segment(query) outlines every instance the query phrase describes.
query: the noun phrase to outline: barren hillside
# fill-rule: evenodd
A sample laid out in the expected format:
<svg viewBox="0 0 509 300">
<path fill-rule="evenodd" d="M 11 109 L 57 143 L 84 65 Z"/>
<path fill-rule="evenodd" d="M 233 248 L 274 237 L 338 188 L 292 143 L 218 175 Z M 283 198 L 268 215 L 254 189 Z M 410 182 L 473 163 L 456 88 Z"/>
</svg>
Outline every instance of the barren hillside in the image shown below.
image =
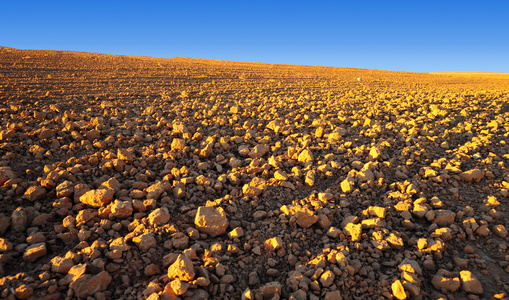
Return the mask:
<svg viewBox="0 0 509 300">
<path fill-rule="evenodd" d="M 293 299 L 502 299 L 509 294 L 508 214 L 509 172 L 509 76 L 473 74 L 426 74 L 357 69 L 248 63 L 182 58 L 129 57 L 76 52 L 0 49 L 0 299 Z"/>
</svg>

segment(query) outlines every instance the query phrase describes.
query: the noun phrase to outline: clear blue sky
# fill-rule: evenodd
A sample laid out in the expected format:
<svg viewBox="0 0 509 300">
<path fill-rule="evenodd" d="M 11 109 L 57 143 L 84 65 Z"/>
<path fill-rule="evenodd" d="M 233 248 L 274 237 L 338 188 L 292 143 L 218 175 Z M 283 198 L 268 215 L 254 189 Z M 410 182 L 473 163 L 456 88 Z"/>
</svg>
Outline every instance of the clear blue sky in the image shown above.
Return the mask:
<svg viewBox="0 0 509 300">
<path fill-rule="evenodd" d="M 28 49 L 70 50 L 114 54 L 165 57 L 169 58 L 177 56 L 225 60 L 346 67 L 423 72 L 450 71 L 509 72 L 509 1 L 455 1 L 439 0 L 417 1 L 412 0 L 398 1 L 385 0 L 367 1 L 268 1 L 220 0 L 198 1 L 73 1 L 42 1 L 0 0 L 0 46 Z"/>
</svg>

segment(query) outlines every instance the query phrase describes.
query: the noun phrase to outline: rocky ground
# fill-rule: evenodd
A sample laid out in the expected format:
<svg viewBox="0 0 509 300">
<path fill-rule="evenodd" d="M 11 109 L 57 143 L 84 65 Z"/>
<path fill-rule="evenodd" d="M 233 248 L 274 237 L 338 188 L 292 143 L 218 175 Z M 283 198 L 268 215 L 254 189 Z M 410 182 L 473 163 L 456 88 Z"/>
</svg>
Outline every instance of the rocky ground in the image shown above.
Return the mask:
<svg viewBox="0 0 509 300">
<path fill-rule="evenodd" d="M 170 59 L 113 56 L 75 52 L 0 50 L 0 297 L 10 299 L 274 299 L 502 299 L 509 294 L 508 216 L 509 170 L 509 76 L 463 76 L 456 74 L 422 74 L 369 70 L 226 62 L 180 58 Z"/>
</svg>

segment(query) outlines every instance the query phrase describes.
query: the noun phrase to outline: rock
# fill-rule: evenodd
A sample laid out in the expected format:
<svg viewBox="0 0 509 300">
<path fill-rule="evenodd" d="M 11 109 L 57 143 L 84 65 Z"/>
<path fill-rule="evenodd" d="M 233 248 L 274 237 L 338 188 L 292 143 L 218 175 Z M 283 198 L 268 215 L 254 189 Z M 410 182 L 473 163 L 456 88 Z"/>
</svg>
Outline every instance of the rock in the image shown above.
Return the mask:
<svg viewBox="0 0 509 300">
<path fill-rule="evenodd" d="M 118 149 L 117 152 L 117 158 L 129 164 L 133 162 L 134 160 L 134 156 L 126 149 Z"/>
<path fill-rule="evenodd" d="M 108 189 L 98 189 L 96 190 L 91 190 L 86 192 L 79 198 L 80 202 L 81 202 L 90 206 L 95 207 L 100 207 L 110 203 L 114 196 L 115 191 Z"/>
<path fill-rule="evenodd" d="M 45 242 L 40 242 L 42 243 L 37 243 L 27 247 L 24 252 L 23 259 L 27 262 L 33 262 L 47 254 L 47 251 Z"/>
<path fill-rule="evenodd" d="M 334 290 L 336 291 L 328 292 L 326 293 L 324 299 L 325 300 L 343 300 L 343 298 L 338 290 Z M 304 295 L 305 297 L 305 292 L 304 291 Z M 305 299 L 307 298 L 303 298 Z"/>
<path fill-rule="evenodd" d="M 328 287 L 332 285 L 334 281 L 335 277 L 334 273 L 332 271 L 328 270 L 327 269 L 320 277 L 320 283 L 321 283 L 323 287 Z"/>
<path fill-rule="evenodd" d="M 380 218 L 385 218 L 386 213 L 386 209 L 384 207 L 374 206 L 370 206 L 372 207 L 368 207 L 367 211 L 368 215 L 373 216 Z"/>
<path fill-rule="evenodd" d="M 171 149 L 176 151 L 183 150 L 184 150 L 186 146 L 185 141 L 185 140 L 178 138 L 174 138 L 172 141 L 171 145 Z"/>
<path fill-rule="evenodd" d="M 16 178 L 16 174 L 14 173 L 10 167 L 7 167 L 3 166 L 5 167 L 0 167 L 0 186 L 1 186 L 7 181 L 11 179 L 15 179 Z"/>
<path fill-rule="evenodd" d="M 476 235 L 483 237 L 485 237 L 489 235 L 490 231 L 487 225 L 481 225 L 475 232 Z"/>
<path fill-rule="evenodd" d="M 306 172 L 305 179 L 305 183 L 309 186 L 314 186 L 315 183 L 316 173 L 314 170 L 308 170 L 310 171 Z"/>
<path fill-rule="evenodd" d="M 453 212 L 448 210 L 435 210 L 435 217 L 433 221 L 433 223 L 434 223 L 440 226 L 447 226 L 453 224 L 455 219 L 456 213 Z"/>
<path fill-rule="evenodd" d="M 400 263 L 401 264 L 397 267 L 402 271 L 403 271 L 420 275 L 422 275 L 422 270 L 418 262 L 417 261 L 406 258 Z"/>
<path fill-rule="evenodd" d="M 94 276 L 87 274 L 82 275 L 75 279 L 69 286 L 74 292 L 76 297 L 82 298 L 86 298 L 91 295 L 104 290 L 108 287 L 112 280 L 111 276 L 107 271 L 103 271 Z"/>
<path fill-rule="evenodd" d="M 17 299 L 28 299 L 33 293 L 33 288 L 27 285 L 23 284 L 19 286 L 14 290 L 15 295 Z"/>
<path fill-rule="evenodd" d="M 283 247 L 283 242 L 281 238 L 279 237 L 276 237 L 268 239 L 264 242 L 264 247 L 266 251 L 273 251 Z"/>
<path fill-rule="evenodd" d="M 111 242 L 109 246 L 110 250 L 113 251 L 117 250 L 118 251 L 126 251 L 130 249 L 130 247 L 127 243 L 124 237 L 118 237 Z"/>
<path fill-rule="evenodd" d="M 420 218 L 423 218 L 428 211 L 429 210 L 427 206 L 425 204 L 421 203 L 414 203 L 413 211 L 412 211 L 414 215 Z"/>
<path fill-rule="evenodd" d="M 149 264 L 149 265 L 145 267 L 144 272 L 145 276 L 152 276 L 158 274 L 162 273 L 161 272 L 160 268 L 155 264 Z"/>
<path fill-rule="evenodd" d="M 7 252 L 13 249 L 13 245 L 9 240 L 2 238 L 0 238 L 0 252 Z"/>
<path fill-rule="evenodd" d="M 25 209 L 21 207 L 19 207 L 12 213 L 11 218 L 11 227 L 13 231 L 17 232 L 21 232 L 25 230 L 27 225 L 27 214 Z"/>
<path fill-rule="evenodd" d="M 229 238 L 233 239 L 234 238 L 238 238 L 244 236 L 244 232 L 242 228 L 243 227 L 237 227 L 228 233 Z"/>
<path fill-rule="evenodd" d="M 274 296 L 276 295 L 279 297 L 275 299 L 279 299 L 280 294 L 281 296 L 281 291 L 282 287 L 281 283 L 277 282 L 273 281 L 275 282 L 271 282 L 267 283 L 259 288 L 259 290 L 264 300 L 274 299 Z"/>
<path fill-rule="evenodd" d="M 244 185 L 242 190 L 244 195 L 248 197 L 254 197 L 258 196 L 265 190 L 266 186 L 266 181 L 263 179 L 258 177 L 254 177 L 249 184 Z"/>
<path fill-rule="evenodd" d="M 314 161 L 314 157 L 312 151 L 308 149 L 305 149 L 300 153 L 298 157 L 298 161 L 302 163 L 312 162 Z"/>
<path fill-rule="evenodd" d="M 345 227 L 345 233 L 346 233 L 351 236 L 353 242 L 354 241 L 359 241 L 361 240 L 362 230 L 362 224 L 358 224 L 348 223 Z"/>
<path fill-rule="evenodd" d="M 188 282 L 184 282 L 177 278 L 170 282 L 170 285 L 172 289 L 176 295 L 182 295 L 186 293 L 189 287 L 190 286 Z"/>
<path fill-rule="evenodd" d="M 39 133 L 39 139 L 49 139 L 55 136 L 55 132 L 54 131 L 43 127 Z"/>
<path fill-rule="evenodd" d="M 194 222 L 197 229 L 201 232 L 206 233 L 212 237 L 224 234 L 228 226 L 228 220 L 224 211 L 221 207 L 214 208 L 216 207 L 199 206 Z"/>
<path fill-rule="evenodd" d="M 507 236 L 508 232 L 504 225 L 494 225 L 492 231 L 493 229 L 494 234 L 501 238 L 505 238 Z"/>
<path fill-rule="evenodd" d="M 281 170 L 278 170 L 274 172 L 274 178 L 277 180 L 285 181 L 289 179 L 289 177 L 285 172 Z"/>
<path fill-rule="evenodd" d="M 128 200 L 129 201 L 123 201 L 115 200 L 113 204 L 111 206 L 111 212 L 114 217 L 122 219 L 126 218 L 132 215 L 133 211 L 132 201 Z"/>
<path fill-rule="evenodd" d="M 354 179 L 350 177 L 348 177 L 340 183 L 341 187 L 341 188 L 344 193 L 350 193 L 354 189 L 355 183 Z"/>
<path fill-rule="evenodd" d="M 68 257 L 64 257 L 56 256 L 51 260 L 52 268 L 52 272 L 67 274 L 69 271 L 74 265 L 74 263 L 72 259 Z"/>
<path fill-rule="evenodd" d="M 140 236 L 134 237 L 132 241 L 136 244 L 141 251 L 145 252 L 151 248 L 157 247 L 156 246 L 156 240 L 153 235 L 152 233 L 145 233 L 141 235 Z"/>
<path fill-rule="evenodd" d="M 440 290 L 440 289 L 444 289 L 450 292 L 454 292 L 458 290 L 461 284 L 460 281 L 461 280 L 457 277 L 453 277 L 451 273 L 443 269 L 440 269 L 437 273 L 437 274 L 433 276 L 432 281 L 433 286 L 437 289 Z"/>
<path fill-rule="evenodd" d="M 88 131 L 85 133 L 86 138 L 91 142 L 92 142 L 100 138 L 100 131 L 96 130 L 97 129 L 93 129 Z"/>
<path fill-rule="evenodd" d="M 156 209 L 149 214 L 148 219 L 150 225 L 155 226 L 160 226 L 165 224 L 169 222 L 170 218 L 170 214 L 167 208 L 163 207 L 164 208 L 160 208 Z"/>
<path fill-rule="evenodd" d="M 369 156 L 370 160 L 376 160 L 380 157 L 381 153 L 379 149 L 377 147 L 373 147 L 370 149 Z"/>
<path fill-rule="evenodd" d="M 74 190 L 74 184 L 70 181 L 64 181 L 64 182 L 60 184 L 56 187 L 56 191 L 57 197 L 61 198 L 65 197 L 69 197 L 73 194 Z"/>
<path fill-rule="evenodd" d="M 157 200 L 161 195 L 161 194 L 170 189 L 171 186 L 170 186 L 169 182 L 166 181 L 162 182 L 161 181 L 154 184 L 152 185 L 146 189 L 147 195 L 146 194 L 147 199 L 152 199 Z"/>
<path fill-rule="evenodd" d="M 102 183 L 99 187 L 99 189 L 108 189 L 112 190 L 116 192 L 120 190 L 120 184 L 118 180 L 114 177 L 113 177 L 108 180 Z"/>
<path fill-rule="evenodd" d="M 305 207 L 303 207 L 299 205 L 285 205 L 280 208 L 282 212 L 286 214 L 287 215 L 295 216 L 296 221 L 298 225 L 304 228 L 308 228 L 314 224 L 319 220 L 319 216 L 315 215 L 313 211 Z"/>
<path fill-rule="evenodd" d="M 80 226 L 86 223 L 91 220 L 97 216 L 97 212 L 90 209 L 81 209 L 76 217 L 76 226 Z"/>
<path fill-rule="evenodd" d="M 26 199 L 33 202 L 39 200 L 43 199 L 46 195 L 46 191 L 44 187 L 40 186 L 30 186 L 26 191 L 23 196 Z"/>
<path fill-rule="evenodd" d="M 172 265 L 168 269 L 168 277 L 170 280 L 177 279 L 188 282 L 193 280 L 195 273 L 192 261 L 184 255 L 180 254 Z"/>
<path fill-rule="evenodd" d="M 248 156 L 254 159 L 256 159 L 260 158 L 267 153 L 268 153 L 269 149 L 269 147 L 267 146 L 258 144 L 249 152 Z"/>
<path fill-rule="evenodd" d="M 396 299 L 406 299 L 407 297 L 405 290 L 400 280 L 397 280 L 391 285 L 392 293 Z"/>
<path fill-rule="evenodd" d="M 468 293 L 478 294 L 482 294 L 483 290 L 482 286 L 480 282 L 470 271 L 466 270 L 462 270 L 461 272 L 460 270 L 461 285 L 464 291 Z"/>
<path fill-rule="evenodd" d="M 464 181 L 469 182 L 478 182 L 484 178 L 485 174 L 485 172 L 479 169 L 472 169 L 468 171 L 466 171 L 461 173 L 460 176 Z"/>
</svg>

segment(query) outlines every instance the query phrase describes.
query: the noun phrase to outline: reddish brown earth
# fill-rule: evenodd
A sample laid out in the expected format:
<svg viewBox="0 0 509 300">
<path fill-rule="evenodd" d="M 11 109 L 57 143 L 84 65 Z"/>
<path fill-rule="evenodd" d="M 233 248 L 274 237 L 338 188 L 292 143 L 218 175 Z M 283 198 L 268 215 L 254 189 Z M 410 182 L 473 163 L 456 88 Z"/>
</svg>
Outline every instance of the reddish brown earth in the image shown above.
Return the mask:
<svg viewBox="0 0 509 300">
<path fill-rule="evenodd" d="M 480 299 L 505 298 L 509 290 L 508 219 L 509 168 L 509 81 L 506 75 L 423 74 L 386 71 L 230 62 L 182 58 L 166 59 L 51 51 L 27 51 L 0 47 L 0 298 L 15 299 L 364 299 Z"/>
</svg>

